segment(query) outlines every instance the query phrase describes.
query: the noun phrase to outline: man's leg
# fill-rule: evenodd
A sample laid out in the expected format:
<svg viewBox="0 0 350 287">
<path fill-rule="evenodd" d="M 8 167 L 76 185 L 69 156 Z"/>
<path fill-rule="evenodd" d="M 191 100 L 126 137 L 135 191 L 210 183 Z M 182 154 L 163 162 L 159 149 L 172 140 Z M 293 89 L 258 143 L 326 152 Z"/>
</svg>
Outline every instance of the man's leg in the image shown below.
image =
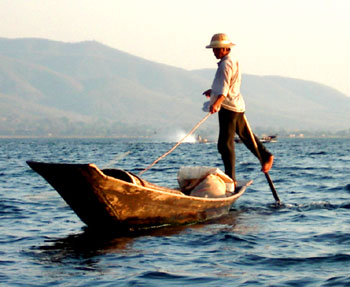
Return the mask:
<svg viewBox="0 0 350 287">
<path fill-rule="evenodd" d="M 218 150 L 221 155 L 224 165 L 225 169 L 225 173 L 229 176 L 236 182 L 235 173 L 235 150 L 234 139 L 236 127 L 235 113 L 222 108 L 218 113 L 219 119 L 219 133 L 218 146 Z"/>
<path fill-rule="evenodd" d="M 239 119 L 237 121 L 237 131 L 236 131 L 238 135 L 247 148 L 258 158 L 259 158 L 253 141 L 251 137 L 250 131 L 246 122 L 244 118 L 244 114 L 242 113 L 243 114 L 238 114 Z M 266 148 L 261 142 L 258 137 L 254 134 L 254 138 L 262 160 L 262 170 L 263 172 L 267 172 L 271 169 L 273 162 L 274 157 L 273 156 Z"/>
</svg>

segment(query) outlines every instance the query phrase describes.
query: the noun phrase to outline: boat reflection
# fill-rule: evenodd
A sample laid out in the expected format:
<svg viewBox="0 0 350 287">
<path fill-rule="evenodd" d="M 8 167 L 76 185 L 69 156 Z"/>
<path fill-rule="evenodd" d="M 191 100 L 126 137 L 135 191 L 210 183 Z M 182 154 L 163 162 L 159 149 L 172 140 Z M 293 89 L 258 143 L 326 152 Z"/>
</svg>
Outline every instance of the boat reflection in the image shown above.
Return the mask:
<svg viewBox="0 0 350 287">
<path fill-rule="evenodd" d="M 207 234 L 215 234 L 221 232 L 234 232 L 237 230 L 242 230 L 242 227 L 237 228 L 237 219 L 242 211 L 233 210 L 228 214 L 219 218 L 200 223 L 186 225 L 168 226 L 133 231 L 113 232 L 107 232 L 86 227 L 81 233 L 70 235 L 64 238 L 59 239 L 47 240 L 43 246 L 38 247 L 35 257 L 42 261 L 59 264 L 71 263 L 76 260 L 80 261 L 90 259 L 84 263 L 91 264 L 99 260 L 99 256 L 106 254 L 117 253 L 123 254 L 136 252 L 133 245 L 136 241 L 149 237 L 169 237 L 199 232 Z"/>
</svg>

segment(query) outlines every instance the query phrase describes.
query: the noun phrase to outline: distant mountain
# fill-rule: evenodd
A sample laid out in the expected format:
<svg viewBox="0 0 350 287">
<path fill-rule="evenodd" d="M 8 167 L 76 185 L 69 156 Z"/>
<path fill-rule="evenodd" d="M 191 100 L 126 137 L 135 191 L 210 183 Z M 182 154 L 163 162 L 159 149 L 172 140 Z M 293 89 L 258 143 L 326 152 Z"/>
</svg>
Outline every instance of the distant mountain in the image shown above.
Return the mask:
<svg viewBox="0 0 350 287">
<path fill-rule="evenodd" d="M 0 135 L 71 136 L 116 136 L 120 135 L 133 136 L 151 135 L 177 129 L 190 130 L 205 114 L 201 109 L 205 98 L 201 93 L 210 86 L 215 69 L 190 71 L 148 61 L 92 41 L 76 43 L 65 43 L 39 39 L 8 39 L 0 38 Z M 252 126 L 264 130 L 321 130 L 328 131 L 346 130 L 350 128 L 350 98 L 329 87 L 312 82 L 273 76 L 263 76 L 243 75 L 242 91 L 247 105 L 247 114 Z M 201 129 L 208 134 L 217 129 L 217 118 L 213 115 Z"/>
</svg>

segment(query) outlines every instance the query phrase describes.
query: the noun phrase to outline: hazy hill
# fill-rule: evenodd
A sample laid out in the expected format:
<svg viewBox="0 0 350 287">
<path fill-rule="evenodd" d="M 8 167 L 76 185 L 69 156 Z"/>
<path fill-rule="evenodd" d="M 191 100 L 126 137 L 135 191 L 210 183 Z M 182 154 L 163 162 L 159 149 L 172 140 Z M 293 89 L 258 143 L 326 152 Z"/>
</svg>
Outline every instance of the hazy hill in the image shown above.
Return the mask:
<svg viewBox="0 0 350 287">
<path fill-rule="evenodd" d="M 8 39 L 0 38 L 0 135 L 99 135 L 103 136 L 120 135 L 147 135 L 178 128 L 189 130 L 206 114 L 200 110 L 205 99 L 201 93 L 210 86 L 215 70 L 206 70 L 190 71 L 148 61 L 105 46 L 96 42 L 65 43 L 39 39 Z M 252 126 L 273 130 L 344 130 L 350 128 L 350 98 L 328 87 L 312 82 L 272 76 L 266 77 L 243 75 L 242 89 L 247 105 L 247 113 Z M 217 118 L 213 115 L 202 128 L 208 130 L 217 129 Z"/>
</svg>

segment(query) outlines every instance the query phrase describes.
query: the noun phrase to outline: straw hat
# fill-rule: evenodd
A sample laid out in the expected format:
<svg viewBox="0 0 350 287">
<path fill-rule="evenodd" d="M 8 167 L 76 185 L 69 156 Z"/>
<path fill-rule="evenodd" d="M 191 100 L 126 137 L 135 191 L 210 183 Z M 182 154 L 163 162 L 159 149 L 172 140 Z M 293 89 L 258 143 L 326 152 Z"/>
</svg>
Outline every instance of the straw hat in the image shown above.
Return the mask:
<svg viewBox="0 0 350 287">
<path fill-rule="evenodd" d="M 210 44 L 205 47 L 208 48 L 228 48 L 233 46 L 236 45 L 232 43 L 229 39 L 227 35 L 223 33 L 217 33 L 219 34 L 215 34 L 212 36 Z"/>
</svg>

